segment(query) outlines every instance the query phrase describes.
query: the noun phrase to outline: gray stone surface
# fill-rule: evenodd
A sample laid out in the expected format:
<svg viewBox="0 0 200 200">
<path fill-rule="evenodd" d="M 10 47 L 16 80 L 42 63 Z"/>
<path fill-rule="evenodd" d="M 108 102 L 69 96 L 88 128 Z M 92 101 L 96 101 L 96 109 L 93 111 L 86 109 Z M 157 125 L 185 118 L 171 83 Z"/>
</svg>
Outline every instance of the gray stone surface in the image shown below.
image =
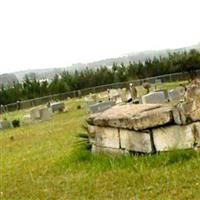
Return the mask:
<svg viewBox="0 0 200 200">
<path fill-rule="evenodd" d="M 108 95 L 110 100 L 116 102 L 118 97 L 119 97 L 119 94 L 117 90 L 115 89 L 112 89 L 108 90 Z"/>
<path fill-rule="evenodd" d="M 126 89 L 119 89 L 119 95 L 121 99 L 122 102 L 125 103 L 126 103 L 128 99 L 127 100 Z"/>
<path fill-rule="evenodd" d="M 62 102 L 55 102 L 50 104 L 50 108 L 52 109 L 52 112 L 60 111 L 64 111 L 65 107 L 65 104 Z"/>
<path fill-rule="evenodd" d="M 49 120 L 51 118 L 51 114 L 48 109 L 49 108 L 41 108 L 39 111 L 40 115 L 40 119 L 43 120 Z"/>
<path fill-rule="evenodd" d="M 32 110 L 31 108 L 30 115 L 32 120 L 36 120 L 40 119 L 40 113 L 39 108 L 33 108 Z"/>
<path fill-rule="evenodd" d="M 168 151 L 178 149 L 184 149 L 193 148 L 195 142 L 194 133 L 193 135 L 194 129 L 194 125 L 192 124 L 188 125 L 181 126 L 175 125 L 159 128 L 153 129 L 153 138 L 156 151 Z"/>
<path fill-rule="evenodd" d="M 89 124 L 98 126 L 107 127 L 125 128 L 133 130 L 142 130 L 167 124 L 173 122 L 172 110 L 171 106 L 159 104 L 126 104 L 124 105 L 117 105 L 101 113 L 97 114 L 90 115 L 87 120 Z"/>
<path fill-rule="evenodd" d="M 152 147 L 150 133 L 140 132 L 133 131 L 125 129 L 120 129 L 120 140 L 121 148 L 130 151 L 139 152 L 148 153 L 152 152 Z"/>
<path fill-rule="evenodd" d="M 97 146 L 113 148 L 118 148 L 118 149 L 120 148 L 119 135 L 119 130 L 117 128 L 101 127 L 95 127 L 95 134 L 96 132 L 95 139 L 95 143 Z"/>
<path fill-rule="evenodd" d="M 172 89 L 168 91 L 169 100 L 172 102 L 178 102 L 184 98 L 184 94 L 182 94 L 180 90 L 176 89 Z"/>
<path fill-rule="evenodd" d="M 165 93 L 162 91 L 158 92 L 150 92 L 150 93 L 143 96 L 142 97 L 142 103 L 145 104 L 163 104 L 167 102 L 167 99 L 165 97 Z"/>
<path fill-rule="evenodd" d="M 115 105 L 115 102 L 113 101 L 108 101 L 106 102 L 100 102 L 89 106 L 91 113 L 96 113 L 104 111 Z"/>
<path fill-rule="evenodd" d="M 2 129 L 11 128 L 12 126 L 12 125 L 11 121 L 7 120 L 3 120 L 1 121 L 0 122 L 0 129 Z"/>
</svg>

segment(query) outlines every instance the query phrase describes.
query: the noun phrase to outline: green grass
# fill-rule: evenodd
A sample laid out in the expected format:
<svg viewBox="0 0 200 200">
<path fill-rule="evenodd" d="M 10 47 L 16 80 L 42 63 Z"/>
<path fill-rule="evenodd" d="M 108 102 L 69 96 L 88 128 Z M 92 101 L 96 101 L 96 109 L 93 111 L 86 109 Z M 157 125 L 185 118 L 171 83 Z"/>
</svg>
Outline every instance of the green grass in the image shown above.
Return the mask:
<svg viewBox="0 0 200 200">
<path fill-rule="evenodd" d="M 0 199 L 5 200 L 41 200 L 92 199 L 162 199 L 200 199 L 200 154 L 191 150 L 171 152 L 149 155 L 122 156 L 102 154 L 92 154 L 81 145 L 78 144 L 78 134 L 84 131 L 82 127 L 86 113 L 85 109 L 77 110 L 77 105 L 84 103 L 80 100 L 70 100 L 65 103 L 69 109 L 69 113 L 55 114 L 50 121 L 42 122 L 38 122 L 31 125 L 26 125 L 16 129 L 9 129 L 4 131 L 0 131 L 0 151 L 1 155 L 0 172 L 1 177 L 0 184 Z M 10 139 L 12 135 L 15 139 Z M 17 116 L 16 112 L 13 116 Z"/>
</svg>

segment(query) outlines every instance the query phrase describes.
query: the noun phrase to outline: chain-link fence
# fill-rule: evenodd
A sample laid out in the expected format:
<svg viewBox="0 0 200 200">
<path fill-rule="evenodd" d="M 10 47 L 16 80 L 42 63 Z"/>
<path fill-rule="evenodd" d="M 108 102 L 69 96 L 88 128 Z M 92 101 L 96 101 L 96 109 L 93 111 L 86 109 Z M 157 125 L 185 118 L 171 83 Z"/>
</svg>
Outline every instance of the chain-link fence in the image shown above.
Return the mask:
<svg viewBox="0 0 200 200">
<path fill-rule="evenodd" d="M 170 82 L 181 81 L 188 80 L 190 76 L 187 72 L 180 72 L 182 73 L 177 73 L 169 74 L 141 79 L 124 82 L 120 82 L 111 84 L 96 86 L 97 87 L 86 88 L 81 90 L 77 90 L 69 92 L 51 95 L 37 98 L 18 102 L 5 105 L 1 105 L 0 109 L 0 113 L 4 112 L 8 112 L 22 109 L 26 109 L 32 107 L 44 104 L 50 101 L 63 100 L 65 100 L 70 97 L 70 98 L 74 98 L 82 96 L 85 96 L 91 93 L 97 93 L 105 91 L 108 89 L 128 88 L 130 83 L 131 83 L 135 86 L 137 86 L 141 85 L 145 82 L 148 82 L 152 84 L 163 82 L 161 83 Z M 200 76 L 200 70 L 197 70 L 196 72 L 195 70 L 196 76 Z"/>
</svg>

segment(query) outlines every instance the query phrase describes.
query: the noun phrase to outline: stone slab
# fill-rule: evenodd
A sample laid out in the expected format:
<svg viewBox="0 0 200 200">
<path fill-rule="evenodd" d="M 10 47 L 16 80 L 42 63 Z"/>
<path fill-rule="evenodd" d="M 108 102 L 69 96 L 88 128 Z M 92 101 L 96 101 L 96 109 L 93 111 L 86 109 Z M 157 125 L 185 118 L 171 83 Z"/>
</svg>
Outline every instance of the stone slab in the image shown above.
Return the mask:
<svg viewBox="0 0 200 200">
<path fill-rule="evenodd" d="M 172 107 L 168 105 L 156 104 L 127 104 L 123 105 L 117 105 L 101 113 L 90 115 L 87 119 L 88 124 L 104 127 L 109 127 L 122 128 L 134 130 L 142 130 L 151 128 L 167 124 L 172 122 L 173 120 L 172 111 Z"/>
<path fill-rule="evenodd" d="M 152 152 L 152 146 L 150 133 L 140 132 L 132 131 L 125 129 L 120 129 L 120 140 L 121 148 L 130 151 L 139 152 L 148 153 Z"/>
<path fill-rule="evenodd" d="M 165 97 L 165 93 L 162 91 L 158 91 L 160 92 L 150 92 L 150 93 L 143 96 L 142 97 L 142 103 L 145 104 L 162 104 L 166 103 L 167 99 Z"/>
<path fill-rule="evenodd" d="M 95 130 L 95 143 L 97 146 L 113 148 L 118 148 L 119 150 L 120 146 L 119 135 L 119 130 L 117 128 L 101 127 L 96 127 Z"/>
<path fill-rule="evenodd" d="M 179 149 L 184 149 L 193 148 L 195 142 L 194 133 L 193 135 L 194 128 L 193 124 L 189 124 L 191 125 L 186 125 L 182 126 L 174 125 L 166 127 L 158 128 L 152 130 L 153 132 L 153 139 L 156 150 L 157 151 L 167 151 Z"/>
</svg>

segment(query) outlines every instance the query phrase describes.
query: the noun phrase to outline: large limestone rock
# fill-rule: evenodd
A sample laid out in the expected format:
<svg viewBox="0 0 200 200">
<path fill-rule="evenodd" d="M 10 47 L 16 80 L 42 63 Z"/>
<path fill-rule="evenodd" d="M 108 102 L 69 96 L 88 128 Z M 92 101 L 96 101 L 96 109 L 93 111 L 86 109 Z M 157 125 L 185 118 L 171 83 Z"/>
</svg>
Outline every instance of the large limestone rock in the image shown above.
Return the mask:
<svg viewBox="0 0 200 200">
<path fill-rule="evenodd" d="M 95 144 L 98 146 L 104 147 L 115 148 L 119 149 L 120 147 L 119 133 L 119 129 L 115 128 L 103 127 L 95 127 Z"/>
<path fill-rule="evenodd" d="M 195 144 L 195 140 L 193 132 L 194 132 L 194 125 L 192 124 L 183 126 L 174 125 L 166 127 L 158 128 L 152 130 L 153 132 L 153 138 L 156 151 L 168 151 L 178 149 L 184 149 L 193 148 L 194 144 Z"/>
<path fill-rule="evenodd" d="M 122 128 L 134 130 L 142 130 L 151 128 L 167 124 L 173 122 L 172 109 L 170 106 L 158 104 L 145 104 L 147 105 L 139 104 L 127 104 L 125 105 L 117 105 L 103 112 L 98 114 L 90 115 L 87 121 L 89 124 L 104 127 L 109 127 Z"/>
<path fill-rule="evenodd" d="M 130 151 L 139 152 L 148 153 L 152 152 L 152 148 L 151 139 L 150 133 L 140 132 L 133 131 L 125 129 L 120 129 L 120 140 L 121 148 Z"/>
</svg>

